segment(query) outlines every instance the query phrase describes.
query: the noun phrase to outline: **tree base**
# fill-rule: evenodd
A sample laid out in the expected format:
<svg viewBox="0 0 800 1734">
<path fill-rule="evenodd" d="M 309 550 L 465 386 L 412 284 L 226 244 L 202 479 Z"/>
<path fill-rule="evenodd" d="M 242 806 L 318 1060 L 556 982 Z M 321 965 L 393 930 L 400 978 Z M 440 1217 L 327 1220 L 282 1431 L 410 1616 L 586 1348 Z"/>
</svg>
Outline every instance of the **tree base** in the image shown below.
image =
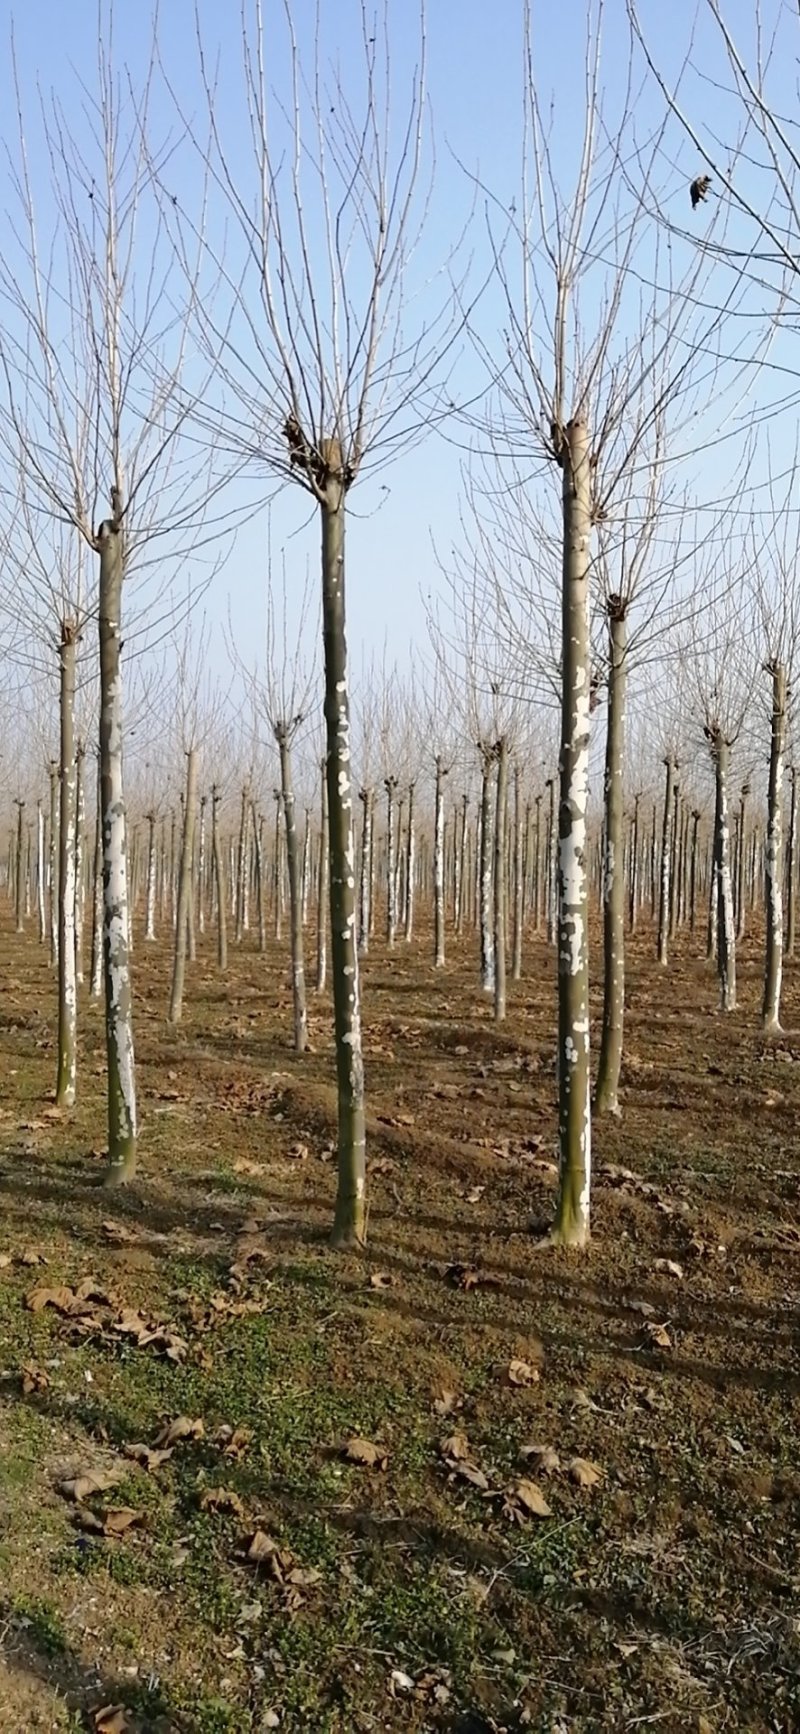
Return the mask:
<svg viewBox="0 0 800 1734">
<path fill-rule="evenodd" d="M 122 1161 L 111 1164 L 106 1171 L 102 1184 L 107 1189 L 113 1189 L 128 1184 L 135 1177 L 137 1170 L 137 1156 L 134 1148 Z"/>
</svg>

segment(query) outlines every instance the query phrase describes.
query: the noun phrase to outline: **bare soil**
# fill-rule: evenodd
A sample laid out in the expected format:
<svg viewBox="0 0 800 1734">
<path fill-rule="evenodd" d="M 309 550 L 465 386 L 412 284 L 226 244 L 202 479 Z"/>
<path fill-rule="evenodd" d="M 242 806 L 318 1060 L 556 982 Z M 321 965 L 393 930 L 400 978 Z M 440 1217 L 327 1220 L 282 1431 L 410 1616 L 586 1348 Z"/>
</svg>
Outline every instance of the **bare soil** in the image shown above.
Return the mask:
<svg viewBox="0 0 800 1734">
<path fill-rule="evenodd" d="M 800 970 L 787 967 L 784 1038 L 767 1042 L 759 1032 L 761 936 L 747 935 L 739 959 L 740 1010 L 723 1018 L 699 937 L 681 936 L 668 971 L 659 972 L 648 925 L 630 946 L 623 1118 L 596 1122 L 593 1244 L 580 1255 L 541 1245 L 555 1189 L 554 958 L 533 936 L 501 1027 L 480 992 L 472 935 L 435 972 L 429 932 L 390 955 L 378 943 L 363 972 L 371 1197 L 367 1255 L 334 1254 L 327 1245 L 334 1191 L 335 1094 L 328 1000 L 312 1005 L 312 1054 L 291 1055 L 289 983 L 282 950 L 233 949 L 229 977 L 219 980 L 208 935 L 188 976 L 184 1023 L 167 1026 L 168 953 L 136 941 L 135 976 L 143 1173 L 125 1192 L 103 1189 L 103 1021 L 83 993 L 79 1107 L 63 1117 L 54 1110 L 54 979 L 33 934 L 18 940 L 5 921 L 0 1037 L 0 1730 L 89 1729 L 248 1734 L 269 1728 L 351 1734 L 362 1731 L 623 1730 L 800 1730 L 799 1281 Z M 148 1468 L 124 1453 L 126 1445 L 152 1446 L 178 1416 L 203 1425 Z M 90 1472 L 115 1483 L 68 1499 L 58 1484 Z"/>
</svg>

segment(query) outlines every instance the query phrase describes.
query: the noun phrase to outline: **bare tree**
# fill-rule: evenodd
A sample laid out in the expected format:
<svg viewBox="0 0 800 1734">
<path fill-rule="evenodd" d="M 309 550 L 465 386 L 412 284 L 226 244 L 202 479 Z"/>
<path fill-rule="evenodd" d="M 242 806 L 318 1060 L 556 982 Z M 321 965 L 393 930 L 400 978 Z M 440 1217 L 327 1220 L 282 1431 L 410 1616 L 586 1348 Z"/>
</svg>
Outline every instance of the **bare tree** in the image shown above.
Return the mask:
<svg viewBox="0 0 800 1734">
<path fill-rule="evenodd" d="M 207 509 L 210 489 L 206 463 L 182 439 L 193 394 L 186 389 L 187 312 L 193 294 L 174 268 L 153 194 L 154 167 L 164 160 L 150 123 L 155 46 L 138 87 L 115 63 L 111 7 L 100 6 L 96 79 L 80 86 L 84 122 L 78 139 L 67 117 L 71 101 L 55 97 L 41 104 L 35 147 L 50 167 L 45 219 L 37 208 L 31 165 L 35 155 L 17 86 L 18 133 L 12 168 L 18 211 L 0 267 L 0 295 L 6 311 L 0 335 L 0 377 L 5 389 L 3 437 L 39 515 L 71 527 L 97 560 L 100 673 L 100 774 L 103 823 L 103 946 L 108 1074 L 109 1182 L 125 1181 L 135 1169 L 137 1124 L 129 953 L 128 865 L 122 767 L 123 726 L 121 668 L 123 587 L 151 547 L 154 591 L 165 590 L 164 554 Z M 194 388 L 202 394 L 206 381 L 193 367 Z"/>
<path fill-rule="evenodd" d="M 335 1244 L 362 1244 L 366 1236 L 365 1123 L 356 919 L 354 825 L 345 610 L 345 531 L 348 495 L 358 476 L 396 457 L 430 420 L 433 380 L 454 336 L 455 306 L 449 286 L 441 307 L 413 329 L 408 306 L 416 278 L 415 250 L 427 209 L 424 21 L 419 25 L 419 55 L 404 116 L 397 118 L 390 89 L 391 49 L 387 15 L 355 9 L 357 23 L 337 12 L 329 46 L 318 7 L 307 52 L 302 49 L 290 0 L 282 0 L 283 41 L 272 16 L 268 44 L 261 0 L 256 0 L 242 20 L 242 100 L 250 119 L 251 159 L 241 165 L 222 135 L 211 63 L 198 28 L 199 60 L 208 113 L 207 179 L 219 222 L 175 221 L 175 234 L 191 280 L 196 237 L 202 232 L 203 257 L 218 292 L 193 298 L 200 338 L 209 356 L 218 357 L 221 392 L 206 418 L 215 440 L 306 492 L 319 510 L 322 536 L 322 595 L 330 860 L 331 941 L 338 1086 L 338 1189 L 333 1235 Z M 266 79 L 283 55 L 289 104 L 273 98 Z M 215 251 L 214 233 L 232 234 L 226 257 Z"/>
</svg>

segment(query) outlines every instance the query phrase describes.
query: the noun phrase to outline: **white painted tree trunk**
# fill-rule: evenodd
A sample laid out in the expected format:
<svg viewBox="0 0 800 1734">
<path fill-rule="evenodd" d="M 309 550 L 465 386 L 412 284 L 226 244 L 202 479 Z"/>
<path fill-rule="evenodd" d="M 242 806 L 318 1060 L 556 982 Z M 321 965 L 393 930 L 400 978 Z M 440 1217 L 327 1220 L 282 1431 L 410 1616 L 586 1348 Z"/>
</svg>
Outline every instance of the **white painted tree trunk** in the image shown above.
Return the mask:
<svg viewBox="0 0 800 1734">
<path fill-rule="evenodd" d="M 623 867 L 624 803 L 624 764 L 627 666 L 627 628 L 625 602 L 620 596 L 610 596 L 607 601 L 609 640 L 608 706 L 604 791 L 604 853 L 603 876 L 604 975 L 602 1035 L 595 1094 L 596 1111 L 620 1114 L 619 1085 L 623 1053 L 625 998 L 625 889 Z"/>
<path fill-rule="evenodd" d="M 92 927 L 90 981 L 90 994 L 92 999 L 100 999 L 103 987 L 103 827 L 102 819 L 101 782 L 98 763 L 96 783 L 96 815 L 92 889 Z"/>
<path fill-rule="evenodd" d="M 198 931 L 202 937 L 205 932 L 205 923 L 207 880 L 206 819 L 207 796 L 203 795 L 200 800 L 199 815 L 197 890 L 197 919 Z"/>
<path fill-rule="evenodd" d="M 372 827 L 371 822 L 372 792 L 367 787 L 360 789 L 360 798 L 362 805 L 362 835 L 359 896 L 359 952 L 362 957 L 368 954 L 371 929 L 372 843 Z"/>
<path fill-rule="evenodd" d="M 228 958 L 227 943 L 227 902 L 223 848 L 219 835 L 218 808 L 221 800 L 216 784 L 212 789 L 212 868 L 216 890 L 217 916 L 217 963 L 220 970 L 226 970 Z"/>
<path fill-rule="evenodd" d="M 522 948 L 524 881 L 523 842 L 527 842 L 529 813 L 526 809 L 526 823 L 523 837 L 520 766 L 514 766 L 514 831 L 513 854 L 513 935 L 512 958 L 512 980 L 520 980 L 522 971 Z"/>
<path fill-rule="evenodd" d="M 590 680 L 589 583 L 591 527 L 591 458 L 587 425 L 582 417 L 575 417 L 564 431 L 561 458 L 563 479 L 562 686 L 559 818 L 558 901 L 558 1066 L 560 1175 L 553 1238 L 564 1245 L 581 1246 L 588 1241 L 590 1228 L 591 1140 L 589 1018 L 587 818 L 590 727 Z"/>
<path fill-rule="evenodd" d="M 736 1007 L 735 926 L 731 861 L 728 788 L 730 747 L 720 728 L 714 725 L 708 732 L 715 772 L 716 794 L 715 827 L 715 852 L 717 867 L 717 963 L 720 986 L 720 1006 L 723 1011 L 733 1011 Z"/>
<path fill-rule="evenodd" d="M 797 779 L 796 766 L 790 768 L 790 781 L 791 789 L 789 827 L 787 857 L 787 912 L 786 955 L 791 958 L 794 954 L 796 921 L 796 877 L 797 873 L 796 860 L 797 828 Z"/>
</svg>

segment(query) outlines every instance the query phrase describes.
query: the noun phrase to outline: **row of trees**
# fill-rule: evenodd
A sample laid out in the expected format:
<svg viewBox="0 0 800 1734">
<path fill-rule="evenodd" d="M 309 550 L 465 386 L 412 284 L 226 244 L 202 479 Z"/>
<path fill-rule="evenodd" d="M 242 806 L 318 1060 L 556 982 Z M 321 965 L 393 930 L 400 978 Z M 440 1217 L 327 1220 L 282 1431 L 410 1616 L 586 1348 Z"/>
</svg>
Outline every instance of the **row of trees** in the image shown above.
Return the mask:
<svg viewBox="0 0 800 1734">
<path fill-rule="evenodd" d="M 9 140 L 14 211 L 0 273 L 0 374 L 4 390 L 4 572 L 41 646 L 55 652 L 61 679 L 58 842 L 60 1017 L 74 1023 L 75 887 L 81 885 L 74 717 L 77 651 L 91 624 L 99 639 L 98 767 L 110 1180 L 126 1180 L 135 1169 L 137 1125 L 131 994 L 128 836 L 123 786 L 122 611 L 135 589 L 134 635 L 174 614 L 176 582 L 188 559 L 223 560 L 235 522 L 289 485 L 302 491 L 320 523 L 325 741 L 322 752 L 338 1098 L 338 1179 L 334 1241 L 361 1244 L 367 1217 L 358 937 L 359 888 L 370 897 L 369 849 L 358 858 L 345 618 L 345 534 L 352 488 L 437 426 L 469 447 L 461 537 L 443 561 L 454 603 L 433 623 L 443 702 L 454 687 L 475 697 L 483 782 L 477 858 L 484 980 L 503 1007 L 507 897 L 518 899 L 519 869 L 508 877 L 503 854 L 513 740 L 506 706 L 533 704 L 546 684 L 559 702 L 555 866 L 547 869 L 558 959 L 559 1198 L 554 1238 L 579 1245 L 588 1237 L 591 1159 L 588 920 L 591 717 L 602 688 L 608 697 L 603 866 L 607 1017 L 597 1102 L 616 1107 L 621 1035 L 626 677 L 647 661 L 666 620 L 684 637 L 679 656 L 703 697 L 716 785 L 713 856 L 723 1004 L 734 1004 L 729 756 L 744 726 L 740 683 L 715 650 L 734 575 L 761 573 L 773 695 L 767 857 L 770 948 L 766 1021 L 778 1020 L 783 735 L 794 644 L 792 611 L 771 603 L 758 451 L 747 481 L 729 465 L 727 485 L 750 500 L 746 533 L 703 502 L 709 479 L 698 460 L 728 430 L 772 350 L 795 265 L 785 238 L 766 293 L 751 237 L 742 264 L 741 217 L 753 225 L 752 201 L 736 179 L 754 130 L 770 153 L 782 211 L 754 227 L 757 238 L 793 218 L 791 150 L 722 31 L 746 117 L 700 241 L 673 216 L 667 194 L 682 116 L 677 95 L 661 77 L 658 115 L 641 134 L 641 46 L 659 71 L 635 16 L 626 79 L 609 86 L 601 75 L 601 5 L 587 5 L 584 105 L 576 151 L 574 104 L 560 141 L 542 108 L 531 9 L 524 1 L 522 166 L 514 199 L 466 174 L 481 214 L 448 240 L 432 273 L 425 15 L 400 109 L 394 103 L 395 18 L 353 6 L 329 40 L 320 12 L 307 40 L 288 0 L 265 19 L 259 0 L 244 5 L 237 77 L 248 142 L 226 135 L 219 86 L 231 71 L 198 22 L 193 58 L 171 66 L 157 44 L 136 74 L 118 62 L 111 5 L 101 11 L 96 78 L 89 93 L 73 84 L 34 113 L 17 79 L 17 139 Z M 289 751 L 303 716 L 274 685 L 268 719 L 278 750 L 290 904 L 296 1043 L 304 1045 L 299 839 Z M 179 1015 L 195 885 L 199 739 L 187 747 L 171 1012 Z M 431 857 L 438 902 L 436 960 L 444 956 L 444 740 L 437 751 Z M 387 773 L 388 928 L 396 927 L 398 832 L 393 771 Z M 662 839 L 662 943 L 675 798 L 668 772 Z M 594 597 L 600 598 L 609 640 L 598 661 L 591 630 Z M 219 912 L 226 908 L 219 829 L 212 839 Z M 75 1076 L 66 1038 L 61 1100 L 70 1102 Z M 256 821 L 253 869 L 264 886 L 264 841 Z M 408 829 L 405 885 L 414 888 L 413 826 Z M 250 886 L 243 849 L 237 859 L 242 907 Z M 347 80 L 337 68 L 341 33 L 347 35 Z M 48 163 L 46 196 L 30 166 Z"/>
</svg>

